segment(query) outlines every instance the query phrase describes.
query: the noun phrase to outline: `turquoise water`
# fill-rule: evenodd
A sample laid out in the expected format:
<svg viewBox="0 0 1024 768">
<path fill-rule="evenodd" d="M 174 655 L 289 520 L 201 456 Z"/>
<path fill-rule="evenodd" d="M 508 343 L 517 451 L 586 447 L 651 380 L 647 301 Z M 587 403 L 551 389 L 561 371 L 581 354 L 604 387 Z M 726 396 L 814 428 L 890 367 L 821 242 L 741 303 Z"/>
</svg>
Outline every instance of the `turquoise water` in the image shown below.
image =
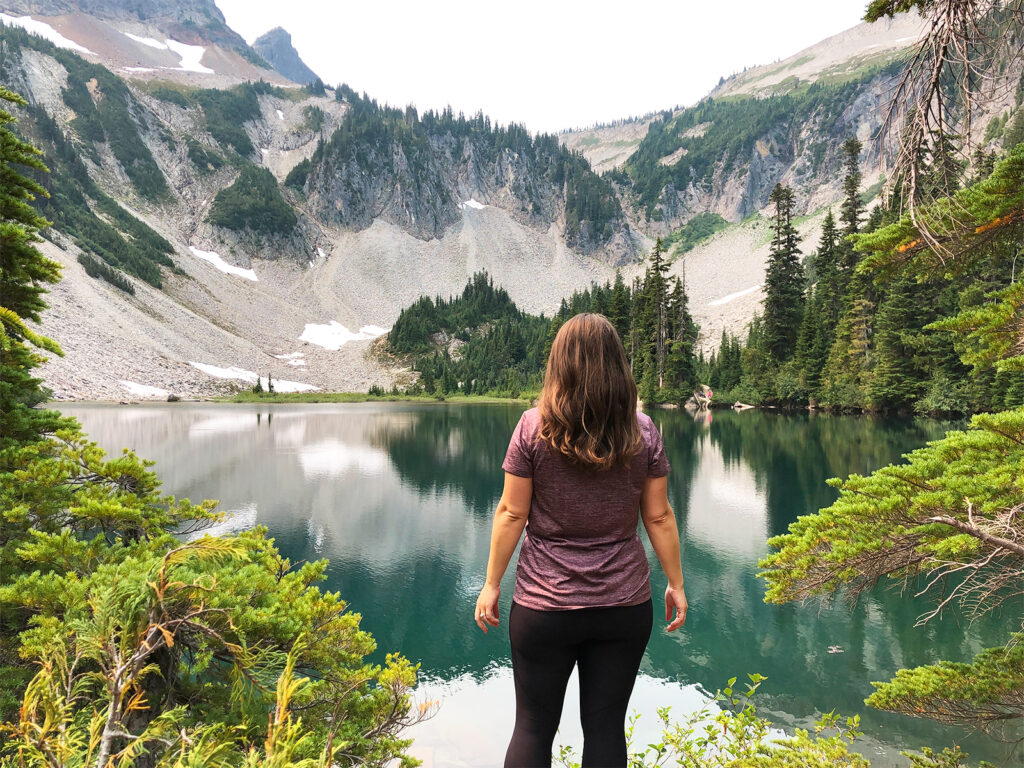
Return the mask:
<svg viewBox="0 0 1024 768">
<path fill-rule="evenodd" d="M 291 559 L 330 558 L 326 587 L 340 592 L 377 640 L 379 655 L 397 649 L 421 665 L 420 699 L 441 701 L 435 717 L 412 728 L 416 753 L 429 766 L 484 766 L 500 764 L 512 725 L 513 697 L 505 627 L 484 636 L 471 620 L 486 564 L 491 516 L 502 486 L 501 460 L 522 407 L 498 405 L 359 404 L 343 405 L 196 405 L 64 406 L 103 447 L 115 452 L 126 446 L 155 461 L 166 492 L 193 499 L 216 498 L 231 516 L 226 529 L 264 525 Z M 947 659 L 962 660 L 1005 639 L 1007 628 L 998 617 L 968 626 L 952 614 L 923 628 L 913 626 L 927 604 L 896 588 L 879 588 L 858 604 L 766 606 L 755 568 L 769 537 L 783 532 L 795 518 L 829 504 L 837 493 L 823 482 L 829 477 L 868 472 L 941 435 L 948 424 L 823 415 L 719 412 L 695 418 L 684 411 L 657 411 L 652 415 L 663 436 L 670 461 L 669 494 L 679 523 L 690 612 L 685 629 L 670 635 L 656 625 L 631 705 L 640 715 L 638 741 L 649 741 L 656 707 L 670 704 L 678 713 L 700 706 L 703 695 L 750 671 L 766 675 L 760 707 L 782 728 L 807 727 L 823 712 L 862 713 L 866 735 L 857 746 L 878 766 L 905 764 L 898 751 L 923 745 L 938 747 L 960 740 L 973 757 L 1009 765 L 1006 748 L 929 723 L 866 710 L 871 681 L 888 679 L 898 668 Z M 580 744 L 574 688 L 570 689 L 558 743 Z M 502 618 L 507 616 L 513 566 L 503 587 Z M 651 552 L 656 596 L 665 582 Z"/>
</svg>

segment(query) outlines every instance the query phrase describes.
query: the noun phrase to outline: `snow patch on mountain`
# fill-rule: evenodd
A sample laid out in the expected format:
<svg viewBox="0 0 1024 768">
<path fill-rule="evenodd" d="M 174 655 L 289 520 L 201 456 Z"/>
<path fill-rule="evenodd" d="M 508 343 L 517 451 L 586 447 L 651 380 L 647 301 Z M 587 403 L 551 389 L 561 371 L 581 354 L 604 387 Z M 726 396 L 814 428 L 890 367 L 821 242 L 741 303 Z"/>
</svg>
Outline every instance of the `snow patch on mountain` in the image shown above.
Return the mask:
<svg viewBox="0 0 1024 768">
<path fill-rule="evenodd" d="M 255 372 L 246 370 L 235 366 L 225 368 L 193 361 L 189 361 L 189 365 L 207 374 L 216 378 L 240 381 L 253 385 L 258 381 L 264 389 L 269 389 L 269 383 L 267 377 L 259 377 Z M 274 390 L 278 392 L 293 392 L 314 391 L 319 388 L 306 383 L 274 379 L 273 384 Z"/>
<path fill-rule="evenodd" d="M 753 293 L 761 288 L 761 284 L 759 284 L 754 286 L 737 292 L 731 293 L 723 297 L 710 302 L 708 302 L 708 306 L 721 306 L 743 296 Z"/>
<path fill-rule="evenodd" d="M 119 384 L 131 395 L 142 398 L 166 398 L 171 394 L 168 390 L 157 387 L 141 384 L 128 380 L 119 380 Z"/>
<path fill-rule="evenodd" d="M 133 40 L 149 47 L 161 50 L 168 50 L 168 46 L 166 43 L 150 37 L 138 36 L 128 32 L 124 32 L 123 34 Z"/>
<path fill-rule="evenodd" d="M 294 366 L 306 366 L 307 364 L 304 358 L 304 353 L 300 352 L 296 352 L 292 353 L 279 355 L 273 355 L 274 358 L 285 361 L 288 364 Z"/>
<path fill-rule="evenodd" d="M 343 325 L 332 319 L 328 324 L 306 324 L 303 333 L 298 339 L 330 350 L 335 351 L 348 342 L 375 338 L 388 332 L 388 329 L 373 325 L 367 325 L 360 328 L 358 332 L 353 332 Z"/>
<path fill-rule="evenodd" d="M 206 46 L 190 45 L 181 43 L 172 39 L 167 39 L 166 44 L 170 50 L 179 55 L 181 62 L 178 70 L 208 74 L 215 74 L 214 70 L 202 65 L 200 62 L 206 50 Z"/>
<path fill-rule="evenodd" d="M 65 37 L 50 25 L 42 21 L 34 19 L 30 16 L 16 17 L 0 12 L 0 22 L 6 25 L 17 26 L 31 33 L 48 40 L 59 47 L 69 49 L 81 53 L 96 55 L 93 51 Z"/>
<path fill-rule="evenodd" d="M 243 277 L 252 281 L 259 281 L 253 269 L 246 269 L 234 266 L 229 264 L 222 259 L 219 254 L 213 251 L 204 251 L 189 245 L 189 250 L 198 258 L 210 263 L 222 272 L 229 274 L 234 274 Z"/>
</svg>

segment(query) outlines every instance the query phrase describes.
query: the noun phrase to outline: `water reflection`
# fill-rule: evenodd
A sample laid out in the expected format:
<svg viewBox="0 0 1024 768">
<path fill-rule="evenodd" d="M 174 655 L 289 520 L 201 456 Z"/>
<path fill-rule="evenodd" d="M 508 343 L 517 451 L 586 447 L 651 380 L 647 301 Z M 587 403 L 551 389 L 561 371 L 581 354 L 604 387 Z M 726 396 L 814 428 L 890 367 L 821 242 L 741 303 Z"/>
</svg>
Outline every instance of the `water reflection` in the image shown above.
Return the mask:
<svg viewBox="0 0 1024 768">
<path fill-rule="evenodd" d="M 417 748 L 441 765 L 486 765 L 498 762 L 511 726 L 511 686 L 507 678 L 508 640 L 503 630 L 483 636 L 469 620 L 488 555 L 490 518 L 502 487 L 500 464 L 521 408 L 502 406 L 337 405 L 325 406 L 226 406 L 177 404 L 121 407 L 66 407 L 108 451 L 128 446 L 156 462 L 168 492 L 195 499 L 218 498 L 231 515 L 224 530 L 265 524 L 289 558 L 330 558 L 325 587 L 340 591 L 378 641 L 379 653 L 400 648 L 445 696 L 444 713 L 417 730 Z M 784 531 L 796 517 L 831 503 L 837 493 L 823 481 L 854 472 L 866 473 L 941 435 L 949 425 L 821 415 L 719 412 L 696 419 L 684 412 L 655 411 L 653 418 L 662 433 L 670 463 L 669 494 L 679 520 L 691 610 L 685 631 L 670 635 L 656 630 L 640 671 L 658 686 L 638 686 L 633 705 L 649 712 L 677 691 L 684 699 L 700 689 L 714 690 L 730 677 L 756 671 L 768 676 L 762 701 L 782 725 L 806 727 L 822 711 L 862 712 L 868 736 L 861 748 L 896 765 L 898 749 L 950 743 L 951 732 L 928 723 L 866 711 L 862 700 L 871 692 L 870 681 L 887 679 L 900 667 L 947 659 L 963 660 L 1006 637 L 996 618 L 962 627 L 953 618 L 918 629 L 913 626 L 924 605 L 895 589 L 877 589 L 855 606 L 766 606 L 755 562 L 766 553 L 766 538 Z M 485 759 L 462 733 L 483 733 L 499 750 Z M 1001 761 L 1002 755 L 991 743 L 967 742 L 973 757 Z M 503 587 L 502 616 L 507 616 L 513 569 Z"/>
</svg>

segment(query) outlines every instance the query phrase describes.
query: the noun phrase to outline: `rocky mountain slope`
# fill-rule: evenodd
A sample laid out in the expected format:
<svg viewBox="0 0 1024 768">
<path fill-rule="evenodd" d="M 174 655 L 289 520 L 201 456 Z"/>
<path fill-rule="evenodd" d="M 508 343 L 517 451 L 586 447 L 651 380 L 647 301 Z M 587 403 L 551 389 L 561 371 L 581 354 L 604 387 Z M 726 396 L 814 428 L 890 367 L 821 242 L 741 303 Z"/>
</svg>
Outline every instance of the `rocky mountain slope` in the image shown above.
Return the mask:
<svg viewBox="0 0 1024 768">
<path fill-rule="evenodd" d="M 655 235 L 670 236 L 676 275 L 684 272 L 705 347 L 714 345 L 723 327 L 737 332 L 756 310 L 769 238 L 759 211 L 776 180 L 794 184 L 805 216 L 800 225 L 810 251 L 824 208 L 838 198 L 837 142 L 851 133 L 870 136 L 891 70 L 876 60 L 810 82 L 776 82 L 776 95 L 732 93 L 644 122 L 617 125 L 625 164 L 608 155 L 594 161 L 618 166 L 602 177 L 568 139 L 530 135 L 523 127 L 494 125 L 486 118 L 384 107 L 346 87 L 297 86 L 276 73 L 227 26 L 208 0 L 97 3 L 92 0 L 0 0 L 0 80 L 31 102 L 19 115 L 19 129 L 44 150 L 49 167 L 47 252 L 65 265 L 65 280 L 53 292 L 42 330 L 62 342 L 67 356 L 50 361 L 42 372 L 57 397 L 104 398 L 214 393 L 271 375 L 279 388 L 353 390 L 408 380 L 408 372 L 385 369 L 371 354 L 372 341 L 420 294 L 444 295 L 459 291 L 472 273 L 485 268 L 527 312 L 553 312 L 562 297 L 592 282 L 636 275 Z M 884 160 L 867 150 L 866 186 L 876 185 Z M 575 146 L 584 153 L 600 146 L 583 138 Z M 736 80 L 737 90 L 766 80 Z"/>
<path fill-rule="evenodd" d="M 305 63 L 301 58 L 292 43 L 290 34 L 281 27 L 275 27 L 255 40 L 252 46 L 254 50 L 278 72 L 292 81 L 301 84 L 307 84 L 320 79 Z"/>
<path fill-rule="evenodd" d="M 769 96 L 789 90 L 800 82 L 810 83 L 845 72 L 850 73 L 867 64 L 885 64 L 910 48 L 922 32 L 922 22 L 916 14 L 901 14 L 892 19 L 884 19 L 872 24 L 864 22 L 777 62 L 748 69 L 721 79 L 720 84 L 707 96 L 716 98 L 732 95 Z M 583 153 L 599 173 L 622 166 L 643 140 L 652 121 L 662 116 L 658 113 L 588 128 L 559 132 L 559 139 L 568 146 Z M 672 116 L 677 116 L 681 109 L 671 109 Z"/>
<path fill-rule="evenodd" d="M 104 65 L 120 75 L 138 79 L 163 79 L 208 87 L 230 85 L 241 81 L 262 79 L 280 83 L 287 83 L 229 26 L 213 0 L 3 0 L 0 4 L 0 21 L 9 26 L 19 26 Z"/>
<path fill-rule="evenodd" d="M 253 383 L 257 374 L 272 375 L 278 387 L 364 390 L 371 384 L 390 385 L 401 372 L 383 369 L 366 354 L 371 340 L 423 292 L 444 294 L 459 289 L 468 275 L 483 268 L 512 286 L 516 301 L 533 312 L 548 311 L 577 286 L 611 277 L 614 254 L 594 243 L 585 205 L 574 201 L 566 236 L 567 195 L 589 181 L 600 188 L 616 213 L 618 201 L 584 163 L 553 143 L 536 147 L 532 137 L 509 133 L 449 115 L 442 127 L 421 121 L 409 135 L 386 112 L 351 92 L 241 82 L 228 88 L 202 88 L 176 78 L 140 80 L 119 76 L 60 37 L 57 45 L 24 32 L 20 26 L 0 30 L 0 78 L 31 102 L 19 115 L 19 130 L 43 148 L 52 173 L 43 179 L 52 194 L 42 207 L 52 221 L 47 252 L 65 265 L 65 281 L 53 292 L 42 330 L 63 342 L 67 355 L 50 362 L 42 373 L 58 397 L 122 397 L 153 393 L 202 394 Z M 411 187 L 404 195 L 385 187 L 377 199 L 364 192 L 383 181 L 386 167 L 389 183 Z M 284 183 L 305 160 L 309 182 Z M 409 170 L 409 161 L 426 163 L 429 184 Z M 430 227 L 419 229 L 421 211 L 436 211 Z M 449 146 L 447 157 L 433 157 L 434 146 Z M 360 138 L 351 157 L 346 154 L 354 131 Z M 379 128 L 390 138 L 378 145 L 372 137 Z M 558 182 L 535 174 L 563 172 Z M 365 177 L 371 187 L 350 186 Z M 354 108 L 365 120 L 348 119 Z"/>
</svg>

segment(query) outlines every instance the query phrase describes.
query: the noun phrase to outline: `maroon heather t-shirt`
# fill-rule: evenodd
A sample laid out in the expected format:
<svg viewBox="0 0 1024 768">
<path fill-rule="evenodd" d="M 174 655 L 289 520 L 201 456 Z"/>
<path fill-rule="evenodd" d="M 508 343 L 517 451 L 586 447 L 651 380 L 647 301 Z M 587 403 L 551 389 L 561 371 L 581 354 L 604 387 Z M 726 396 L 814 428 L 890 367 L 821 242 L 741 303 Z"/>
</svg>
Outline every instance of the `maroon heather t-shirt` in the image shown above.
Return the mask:
<svg viewBox="0 0 1024 768">
<path fill-rule="evenodd" d="M 537 436 L 541 421 L 536 408 L 524 412 L 511 438 L 502 469 L 514 475 L 533 478 L 533 495 L 518 563 L 513 601 L 537 611 L 636 605 L 651 597 L 648 561 L 638 534 L 639 504 L 646 478 L 664 476 L 670 471 L 660 435 L 647 414 L 637 412 L 645 446 L 628 466 L 597 472 L 577 468 Z"/>
</svg>

